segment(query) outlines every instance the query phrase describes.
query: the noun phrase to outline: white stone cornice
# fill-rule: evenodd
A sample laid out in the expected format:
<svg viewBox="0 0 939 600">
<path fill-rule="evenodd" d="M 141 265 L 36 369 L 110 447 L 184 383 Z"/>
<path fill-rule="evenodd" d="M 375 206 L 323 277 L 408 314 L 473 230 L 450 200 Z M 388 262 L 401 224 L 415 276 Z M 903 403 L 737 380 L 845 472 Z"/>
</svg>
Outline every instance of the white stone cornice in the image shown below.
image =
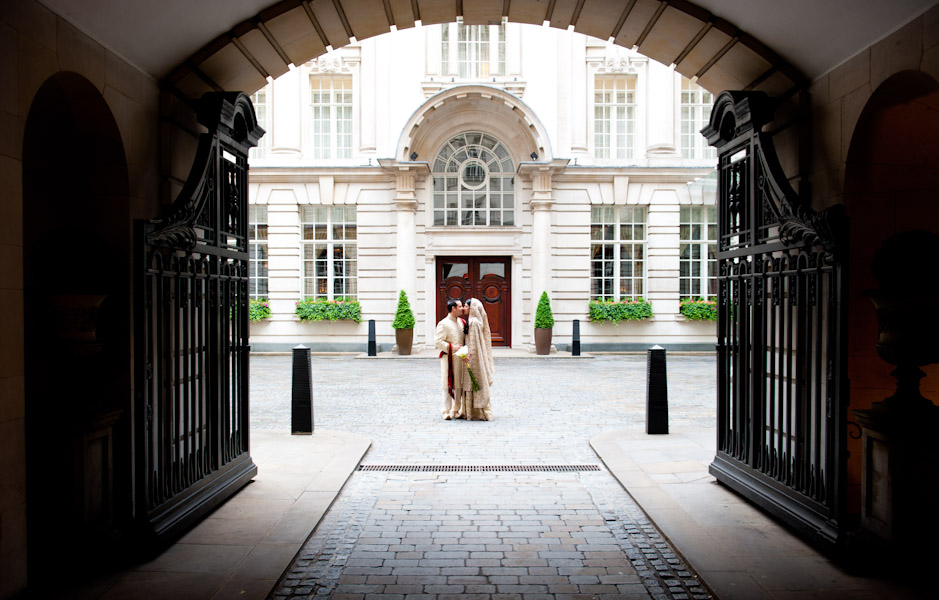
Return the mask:
<svg viewBox="0 0 939 600">
<path fill-rule="evenodd" d="M 487 256 L 497 256 L 504 255 L 521 256 L 524 251 L 522 240 L 523 228 L 514 226 L 502 227 L 488 227 L 480 226 L 458 227 L 435 226 L 424 228 L 424 246 L 429 255 L 440 255 L 465 254 L 467 249 L 471 247 L 474 255 Z"/>
<path fill-rule="evenodd" d="M 524 161 L 519 163 L 517 173 L 526 179 L 532 181 L 536 173 L 547 173 L 550 177 L 563 173 L 569 165 L 570 159 L 559 159 L 561 158 L 543 162 L 534 162 Z"/>
<path fill-rule="evenodd" d="M 573 166 L 553 177 L 552 181 L 555 185 L 559 184 L 601 181 L 611 182 L 616 176 L 627 176 L 631 183 L 653 183 L 686 184 L 697 180 L 710 172 L 714 168 L 664 167 L 616 167 L 594 166 Z"/>
<path fill-rule="evenodd" d="M 251 167 L 250 172 L 250 182 L 258 184 L 273 183 L 308 183 L 321 177 L 328 176 L 333 177 L 337 183 L 379 183 L 389 181 L 388 174 L 382 169 L 376 166 L 340 167 Z"/>
<path fill-rule="evenodd" d="M 397 181 L 398 173 L 409 173 L 413 176 L 416 183 L 422 183 L 430 174 L 430 164 L 426 161 L 399 161 L 395 159 L 389 159 L 383 158 L 378 160 L 379 165 L 385 174 L 391 176 L 393 180 Z"/>
</svg>

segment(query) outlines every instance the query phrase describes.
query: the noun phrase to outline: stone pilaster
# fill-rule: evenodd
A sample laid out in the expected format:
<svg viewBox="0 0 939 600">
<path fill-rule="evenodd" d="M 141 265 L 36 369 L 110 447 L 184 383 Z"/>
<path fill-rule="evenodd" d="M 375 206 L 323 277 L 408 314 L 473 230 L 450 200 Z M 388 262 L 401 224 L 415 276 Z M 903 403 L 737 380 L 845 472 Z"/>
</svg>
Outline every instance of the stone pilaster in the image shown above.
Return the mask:
<svg viewBox="0 0 939 600">
<path fill-rule="evenodd" d="M 272 129 L 268 134 L 272 136 L 271 145 L 271 154 L 275 156 L 285 156 L 300 157 L 302 141 L 301 128 L 295 125 L 302 122 L 301 115 L 301 69 L 294 68 L 276 79 L 271 85 Z"/>
<path fill-rule="evenodd" d="M 532 264 L 531 281 L 532 315 L 542 292 L 547 291 L 550 296 L 553 292 L 550 263 L 552 243 L 551 234 L 551 213 L 555 203 L 552 180 L 554 175 L 565 170 L 568 160 L 554 160 L 546 163 L 523 163 L 519 168 L 519 174 L 531 181 L 532 191 L 529 203 L 532 214 Z"/>
<path fill-rule="evenodd" d="M 379 161 L 384 170 L 394 178 L 395 188 L 394 204 L 396 212 L 396 289 L 405 291 L 409 298 L 416 298 L 416 259 L 417 255 L 416 214 L 418 203 L 416 191 L 417 184 L 427 176 L 429 169 L 426 162 L 403 162 L 383 159 Z"/>
</svg>

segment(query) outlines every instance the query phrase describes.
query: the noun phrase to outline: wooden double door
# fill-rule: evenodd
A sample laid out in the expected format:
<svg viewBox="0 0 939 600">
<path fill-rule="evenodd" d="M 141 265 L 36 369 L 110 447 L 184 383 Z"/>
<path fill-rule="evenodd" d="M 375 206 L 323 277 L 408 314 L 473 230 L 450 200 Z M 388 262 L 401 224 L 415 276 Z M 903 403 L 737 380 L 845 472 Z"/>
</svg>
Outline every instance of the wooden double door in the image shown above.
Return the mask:
<svg viewBox="0 0 939 600">
<path fill-rule="evenodd" d="M 479 299 L 484 305 L 489 321 L 493 346 L 511 347 L 511 257 L 438 257 L 436 268 L 437 296 L 437 317 L 438 321 L 446 315 L 447 299 L 455 298 L 465 302 L 471 298 Z"/>
</svg>

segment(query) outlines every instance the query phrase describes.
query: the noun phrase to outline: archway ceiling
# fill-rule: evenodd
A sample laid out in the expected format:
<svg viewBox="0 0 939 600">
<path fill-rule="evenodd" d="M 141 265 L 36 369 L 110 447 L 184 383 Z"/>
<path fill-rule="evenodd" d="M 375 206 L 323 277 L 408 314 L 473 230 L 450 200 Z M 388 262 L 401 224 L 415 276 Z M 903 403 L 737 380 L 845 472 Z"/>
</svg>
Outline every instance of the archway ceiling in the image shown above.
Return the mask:
<svg viewBox="0 0 939 600">
<path fill-rule="evenodd" d="M 389 31 L 392 25 L 403 30 L 419 19 L 425 24 L 453 21 L 460 14 L 467 23 L 496 22 L 504 13 L 512 21 L 568 28 L 601 38 L 608 38 L 666 64 L 675 63 L 677 70 L 714 92 L 726 89 L 762 89 L 774 95 L 784 94 L 817 77 L 935 4 L 936 0 L 700 0 L 526 0 L 226 0 L 41 0 L 44 4 L 183 97 L 193 99 L 210 90 L 255 90 L 288 69 L 288 63 L 300 64 L 324 52 L 327 46 L 338 47 L 348 44 L 351 37 L 363 39 Z"/>
</svg>

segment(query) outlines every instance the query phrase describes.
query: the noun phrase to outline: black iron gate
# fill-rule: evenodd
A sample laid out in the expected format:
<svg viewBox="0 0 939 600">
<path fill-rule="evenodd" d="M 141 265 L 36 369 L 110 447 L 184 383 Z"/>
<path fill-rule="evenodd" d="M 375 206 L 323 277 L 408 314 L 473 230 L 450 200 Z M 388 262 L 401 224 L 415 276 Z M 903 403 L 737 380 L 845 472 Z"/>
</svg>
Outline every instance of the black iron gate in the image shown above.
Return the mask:
<svg viewBox="0 0 939 600">
<path fill-rule="evenodd" d="M 248 400 L 248 327 L 247 154 L 264 132 L 258 126 L 249 97 L 242 93 L 211 93 L 201 98 L 197 117 L 209 132 L 200 136 L 198 149 L 188 180 L 166 218 L 135 223 L 135 388 L 135 451 L 136 511 L 138 519 L 157 536 L 170 536 L 208 512 L 242 486 L 258 472 L 249 455 Z"/>
<path fill-rule="evenodd" d="M 719 151 L 719 273 L 717 453 L 709 471 L 720 481 L 815 540 L 827 544 L 839 543 L 843 529 L 846 449 L 844 437 L 847 386 L 844 377 L 845 344 L 842 267 L 844 219 L 841 205 L 818 213 L 805 206 L 782 173 L 771 138 L 760 130 L 772 117 L 771 101 L 764 93 L 724 92 L 717 98 L 708 125 L 702 132 Z"/>
</svg>

